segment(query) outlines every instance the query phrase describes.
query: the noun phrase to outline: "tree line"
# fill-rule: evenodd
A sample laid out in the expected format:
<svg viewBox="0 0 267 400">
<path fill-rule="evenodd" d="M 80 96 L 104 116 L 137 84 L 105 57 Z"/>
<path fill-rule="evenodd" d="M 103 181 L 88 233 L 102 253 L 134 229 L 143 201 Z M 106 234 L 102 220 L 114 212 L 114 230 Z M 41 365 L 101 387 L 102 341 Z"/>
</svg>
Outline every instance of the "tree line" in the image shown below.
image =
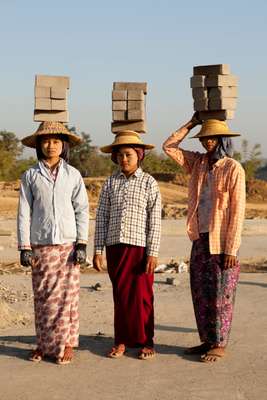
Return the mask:
<svg viewBox="0 0 267 400">
<path fill-rule="evenodd" d="M 83 132 L 79 133 L 83 140 L 82 144 L 71 149 L 70 156 L 70 164 L 77 168 L 83 177 L 108 176 L 116 169 L 116 165 L 111 161 L 110 157 L 100 153 L 98 147 L 92 145 L 92 141 L 88 133 Z M 0 130 L 0 181 L 10 181 L 20 179 L 23 172 L 36 163 L 36 157 L 23 158 L 23 147 L 19 139 L 17 138 L 15 133 L 4 130 Z M 267 167 L 263 162 L 260 143 L 251 146 L 247 140 L 243 140 L 240 152 L 235 152 L 234 158 L 242 164 L 246 172 L 247 181 L 255 178 L 257 172 Z M 163 154 L 160 154 L 154 150 L 148 153 L 142 164 L 143 169 L 151 174 L 185 174 L 183 170 L 172 160 Z M 77 133 L 74 126 L 70 130 Z"/>
</svg>

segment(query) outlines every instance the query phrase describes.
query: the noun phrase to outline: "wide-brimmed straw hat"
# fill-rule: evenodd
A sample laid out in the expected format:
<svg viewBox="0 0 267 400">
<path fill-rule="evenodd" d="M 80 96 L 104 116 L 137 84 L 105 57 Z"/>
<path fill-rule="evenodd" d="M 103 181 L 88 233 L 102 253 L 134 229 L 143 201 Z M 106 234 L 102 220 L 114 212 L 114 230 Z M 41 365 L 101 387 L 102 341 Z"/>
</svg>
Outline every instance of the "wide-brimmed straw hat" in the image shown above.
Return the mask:
<svg viewBox="0 0 267 400">
<path fill-rule="evenodd" d="M 202 138 L 212 136 L 228 136 L 226 137 L 240 136 L 240 134 L 238 133 L 232 132 L 227 125 L 225 121 L 218 120 L 214 119 L 210 119 L 203 122 L 201 129 L 195 136 L 191 137 L 192 138 Z"/>
<path fill-rule="evenodd" d="M 112 144 L 105 146 L 101 147 L 100 150 L 104 153 L 111 153 L 113 149 L 119 146 L 136 145 L 137 145 L 144 148 L 145 149 L 153 149 L 155 146 L 151 144 L 147 144 L 143 143 L 138 133 L 134 131 L 128 130 L 123 130 L 125 131 L 118 132 L 116 135 L 114 140 Z"/>
<path fill-rule="evenodd" d="M 44 121 L 46 122 L 42 122 L 35 133 L 31 135 L 26 137 L 21 140 L 23 144 L 24 145 L 28 147 L 34 148 L 36 147 L 36 143 L 37 137 L 39 137 L 43 135 L 63 135 L 67 137 L 69 142 L 71 146 L 74 146 L 81 143 L 83 139 L 74 133 L 69 131 L 65 126 L 65 125 L 60 122 L 56 122 Z"/>
</svg>

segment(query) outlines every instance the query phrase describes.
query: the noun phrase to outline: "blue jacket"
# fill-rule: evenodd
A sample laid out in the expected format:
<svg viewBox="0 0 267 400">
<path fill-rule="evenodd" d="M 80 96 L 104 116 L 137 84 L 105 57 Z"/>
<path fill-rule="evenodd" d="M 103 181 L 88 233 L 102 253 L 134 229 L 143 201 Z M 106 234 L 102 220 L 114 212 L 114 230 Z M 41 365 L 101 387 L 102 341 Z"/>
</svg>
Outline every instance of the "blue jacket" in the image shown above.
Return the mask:
<svg viewBox="0 0 267 400">
<path fill-rule="evenodd" d="M 56 180 L 54 181 L 48 170 L 41 161 L 23 174 L 21 181 L 18 215 L 17 221 L 18 241 L 18 247 L 31 247 L 31 245 L 61 244 L 81 241 L 86 243 L 88 239 L 89 210 L 87 194 L 83 180 L 78 170 L 61 160 Z"/>
</svg>

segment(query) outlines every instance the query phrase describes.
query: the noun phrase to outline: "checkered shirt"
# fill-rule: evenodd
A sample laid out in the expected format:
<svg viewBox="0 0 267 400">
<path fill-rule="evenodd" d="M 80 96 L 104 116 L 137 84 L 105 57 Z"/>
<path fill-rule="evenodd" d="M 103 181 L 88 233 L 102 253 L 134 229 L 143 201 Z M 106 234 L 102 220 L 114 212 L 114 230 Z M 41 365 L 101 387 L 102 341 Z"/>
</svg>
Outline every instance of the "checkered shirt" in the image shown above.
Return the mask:
<svg viewBox="0 0 267 400">
<path fill-rule="evenodd" d="M 100 196 L 96 218 L 95 239 L 95 254 L 102 254 L 104 247 L 121 243 L 139 246 L 146 247 L 148 255 L 157 257 L 160 243 L 161 225 L 161 198 L 159 189 L 157 183 L 153 177 L 147 173 L 143 172 L 141 168 L 139 168 L 127 179 L 121 171 L 117 172 L 107 179 L 102 188 Z"/>
<path fill-rule="evenodd" d="M 240 163 L 228 157 L 221 158 L 213 165 L 212 172 L 213 177 L 211 190 L 212 196 L 212 202 L 210 219 L 209 224 L 209 245 L 211 254 L 220 254 L 222 253 L 236 256 L 241 242 L 241 235 L 244 218 L 246 197 L 245 194 L 245 173 Z M 197 240 L 199 237 L 199 230 L 197 213 L 202 185 L 208 171 L 208 155 L 197 152 L 187 151 L 179 148 L 179 144 L 188 133 L 188 129 L 183 127 L 171 135 L 163 144 L 163 148 L 167 155 L 169 156 L 185 169 L 191 176 L 189 184 L 188 199 L 188 207 L 187 230 L 190 240 Z"/>
</svg>

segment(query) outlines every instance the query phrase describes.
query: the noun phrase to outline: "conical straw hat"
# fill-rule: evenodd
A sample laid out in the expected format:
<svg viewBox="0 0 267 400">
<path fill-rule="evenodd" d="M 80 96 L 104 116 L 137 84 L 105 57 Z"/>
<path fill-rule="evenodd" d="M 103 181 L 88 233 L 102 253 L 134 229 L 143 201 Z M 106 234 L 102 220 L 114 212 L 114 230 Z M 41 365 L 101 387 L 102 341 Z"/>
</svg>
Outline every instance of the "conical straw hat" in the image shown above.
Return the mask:
<svg viewBox="0 0 267 400">
<path fill-rule="evenodd" d="M 68 137 L 68 140 L 71 146 L 74 146 L 81 143 L 82 142 L 82 138 L 81 138 L 77 135 L 69 131 L 65 126 L 65 125 L 60 122 L 56 122 L 47 121 L 43 122 L 42 122 L 35 133 L 31 135 L 26 137 L 21 140 L 23 144 L 24 145 L 28 147 L 35 148 L 36 146 L 36 141 L 37 137 L 44 135 L 63 135 Z"/>
<path fill-rule="evenodd" d="M 129 130 L 125 130 L 117 133 L 113 142 L 109 145 L 101 147 L 100 150 L 104 153 L 111 153 L 113 149 L 119 146 L 136 145 L 143 147 L 145 149 L 152 149 L 156 146 L 150 144 L 146 144 L 142 142 L 138 133 L 134 131 Z"/>
<path fill-rule="evenodd" d="M 227 125 L 225 121 L 218 120 L 214 119 L 210 119 L 203 122 L 201 129 L 195 136 L 191 137 L 192 138 L 200 138 L 212 136 L 226 136 L 231 137 L 236 136 L 240 136 L 240 134 L 238 133 L 232 132 Z"/>
</svg>

